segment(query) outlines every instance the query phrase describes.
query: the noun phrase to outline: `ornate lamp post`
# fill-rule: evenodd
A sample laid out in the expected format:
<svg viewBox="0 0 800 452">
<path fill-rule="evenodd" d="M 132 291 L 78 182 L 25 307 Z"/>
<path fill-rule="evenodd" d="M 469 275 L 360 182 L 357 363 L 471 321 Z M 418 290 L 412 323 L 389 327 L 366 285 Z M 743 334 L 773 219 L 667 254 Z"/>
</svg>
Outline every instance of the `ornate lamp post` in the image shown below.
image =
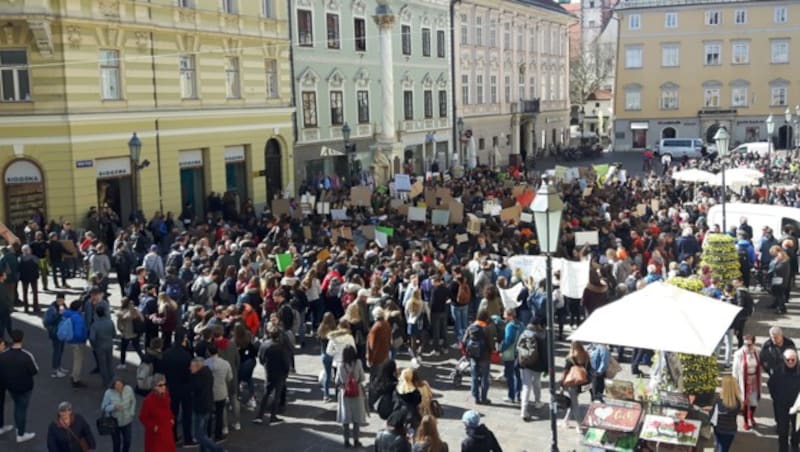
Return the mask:
<svg viewBox="0 0 800 452">
<path fill-rule="evenodd" d="M 132 180 L 132 201 L 131 205 L 134 216 L 138 218 L 138 178 L 140 166 L 139 166 L 142 144 L 135 131 L 128 142 L 129 156 L 131 160 L 131 168 L 133 172 L 131 180 Z"/>
<path fill-rule="evenodd" d="M 774 130 L 775 126 L 775 122 L 771 113 L 765 121 L 767 130 L 768 140 L 768 160 L 766 170 L 766 175 L 767 187 L 769 187 L 769 181 L 771 173 L 772 159 L 773 137 Z"/>
<path fill-rule="evenodd" d="M 725 168 L 726 164 L 725 159 L 728 153 L 728 148 L 730 139 L 730 135 L 725 128 L 720 127 L 714 136 L 714 138 L 720 158 L 722 166 L 722 225 L 723 233 L 727 233 L 726 222 L 726 207 L 727 189 L 725 177 Z"/>
</svg>

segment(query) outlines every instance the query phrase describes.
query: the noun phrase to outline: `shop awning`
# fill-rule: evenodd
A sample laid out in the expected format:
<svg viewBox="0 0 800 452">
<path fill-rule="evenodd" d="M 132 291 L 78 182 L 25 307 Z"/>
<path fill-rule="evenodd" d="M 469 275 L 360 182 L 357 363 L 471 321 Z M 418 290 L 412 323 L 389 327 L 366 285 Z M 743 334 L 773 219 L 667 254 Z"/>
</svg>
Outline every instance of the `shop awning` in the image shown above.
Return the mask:
<svg viewBox="0 0 800 452">
<path fill-rule="evenodd" d="M 320 154 L 320 157 L 336 157 L 345 156 L 345 154 L 344 153 L 340 151 L 326 146 L 322 146 Z"/>
<path fill-rule="evenodd" d="M 645 130 L 649 129 L 649 123 L 647 122 L 632 122 L 630 126 L 631 130 Z"/>
</svg>

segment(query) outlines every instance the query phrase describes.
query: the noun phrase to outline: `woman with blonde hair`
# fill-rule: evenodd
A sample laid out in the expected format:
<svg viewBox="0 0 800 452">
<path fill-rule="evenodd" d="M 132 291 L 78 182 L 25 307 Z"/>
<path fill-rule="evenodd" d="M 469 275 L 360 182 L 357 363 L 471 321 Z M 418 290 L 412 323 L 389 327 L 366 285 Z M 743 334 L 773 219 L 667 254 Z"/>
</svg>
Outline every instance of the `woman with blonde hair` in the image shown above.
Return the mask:
<svg viewBox="0 0 800 452">
<path fill-rule="evenodd" d="M 442 440 L 439 434 L 436 418 L 430 415 L 425 415 L 422 419 L 416 434 L 412 448 L 412 452 L 449 452 L 448 444 Z"/>
<path fill-rule="evenodd" d="M 320 378 L 323 394 L 323 402 L 327 403 L 331 401 L 330 392 L 330 388 L 332 380 L 332 376 L 333 356 L 328 353 L 327 349 L 329 341 L 328 334 L 335 330 L 337 325 L 334 315 L 330 312 L 326 312 L 322 318 L 317 333 L 321 346 L 321 359 L 323 366 L 323 372 Z"/>
<path fill-rule="evenodd" d="M 420 290 L 416 288 L 413 292 L 411 297 L 406 304 L 405 311 L 405 315 L 407 322 L 407 335 L 409 339 L 409 351 L 412 358 L 412 363 L 421 363 L 421 352 L 422 344 L 421 340 L 424 328 L 424 321 L 425 311 Z"/>
<path fill-rule="evenodd" d="M 737 417 L 742 406 L 742 402 L 738 384 L 732 376 L 723 376 L 721 384 L 721 393 L 719 398 L 715 403 L 712 410 L 711 419 L 717 443 L 717 452 L 728 452 L 730 448 L 737 431 Z"/>
<path fill-rule="evenodd" d="M 579 414 L 579 397 L 582 386 L 589 383 L 588 374 L 589 376 L 590 357 L 580 342 L 573 341 L 570 346 L 570 350 L 566 358 L 564 370 L 561 381 L 561 385 L 567 389 L 570 400 L 570 406 L 566 411 L 565 417 L 562 422 L 562 426 L 567 426 L 571 414 L 576 423 L 579 423 L 582 418 Z M 584 375 L 583 381 L 579 380 L 575 381 L 574 375 Z M 578 370 L 573 372 L 572 367 L 583 368 L 583 373 Z M 575 429 L 581 429 L 578 424 Z M 572 374 L 573 378 L 567 378 Z"/>
<path fill-rule="evenodd" d="M 401 373 L 395 390 L 396 394 L 395 410 L 401 410 L 404 416 L 406 425 L 416 429 L 420 422 L 422 416 L 421 415 L 422 394 L 418 387 L 414 383 L 414 370 L 410 368 L 405 368 Z"/>
<path fill-rule="evenodd" d="M 179 308 L 176 302 L 169 297 L 166 293 L 163 292 L 158 295 L 158 323 L 160 328 L 165 349 L 171 346 L 173 335 L 177 327 L 179 319 L 178 309 Z"/>
</svg>

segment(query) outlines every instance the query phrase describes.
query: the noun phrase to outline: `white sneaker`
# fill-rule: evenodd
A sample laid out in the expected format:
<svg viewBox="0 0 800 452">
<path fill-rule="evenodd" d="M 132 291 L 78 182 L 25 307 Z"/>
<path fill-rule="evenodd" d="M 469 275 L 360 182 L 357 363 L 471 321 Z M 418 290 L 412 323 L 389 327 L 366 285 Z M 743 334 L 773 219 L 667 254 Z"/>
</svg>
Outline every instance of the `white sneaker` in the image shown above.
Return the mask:
<svg viewBox="0 0 800 452">
<path fill-rule="evenodd" d="M 252 398 L 247 402 L 246 407 L 249 410 L 254 410 L 257 406 L 256 400 L 253 398 Z"/>
<path fill-rule="evenodd" d="M 50 378 L 59 378 L 58 375 L 58 371 L 55 371 L 51 372 L 50 376 L 52 377 Z"/>
<path fill-rule="evenodd" d="M 1 427 L 0 428 L 0 435 L 2 435 L 14 429 L 14 426 L 12 425 L 6 425 Z"/>
<path fill-rule="evenodd" d="M 240 431 L 241 429 L 241 424 L 238 422 L 237 422 L 233 424 L 233 429 L 236 431 Z"/>
<path fill-rule="evenodd" d="M 22 435 L 17 435 L 16 438 L 16 442 L 18 443 L 22 443 L 30 440 L 36 437 L 36 433 L 31 432 L 27 432 Z"/>
<path fill-rule="evenodd" d="M 63 370 L 60 369 L 56 371 L 56 378 L 63 378 L 70 374 L 69 373 Z"/>
<path fill-rule="evenodd" d="M 125 370 L 127 368 L 126 364 L 123 363 L 116 366 L 117 371 L 118 370 Z"/>
<path fill-rule="evenodd" d="M 70 373 L 70 370 L 62 367 L 57 370 L 64 374 L 67 375 Z"/>
</svg>

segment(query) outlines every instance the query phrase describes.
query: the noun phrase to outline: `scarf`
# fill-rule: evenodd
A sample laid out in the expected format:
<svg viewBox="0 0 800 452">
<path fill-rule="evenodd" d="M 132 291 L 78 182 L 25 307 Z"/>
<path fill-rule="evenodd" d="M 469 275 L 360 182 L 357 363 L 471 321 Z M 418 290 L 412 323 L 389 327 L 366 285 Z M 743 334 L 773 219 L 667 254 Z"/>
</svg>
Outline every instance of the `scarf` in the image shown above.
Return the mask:
<svg viewBox="0 0 800 452">
<path fill-rule="evenodd" d="M 750 352 L 746 350 L 743 353 L 743 369 L 744 391 L 742 395 L 742 399 L 749 405 L 749 394 L 753 388 L 748 384 L 749 380 L 748 367 L 748 361 L 747 357 Z M 757 355 L 753 352 L 752 354 L 754 355 L 756 364 L 756 383 L 755 387 L 758 388 L 758 399 L 760 399 L 761 377 L 761 366 Z"/>
</svg>

